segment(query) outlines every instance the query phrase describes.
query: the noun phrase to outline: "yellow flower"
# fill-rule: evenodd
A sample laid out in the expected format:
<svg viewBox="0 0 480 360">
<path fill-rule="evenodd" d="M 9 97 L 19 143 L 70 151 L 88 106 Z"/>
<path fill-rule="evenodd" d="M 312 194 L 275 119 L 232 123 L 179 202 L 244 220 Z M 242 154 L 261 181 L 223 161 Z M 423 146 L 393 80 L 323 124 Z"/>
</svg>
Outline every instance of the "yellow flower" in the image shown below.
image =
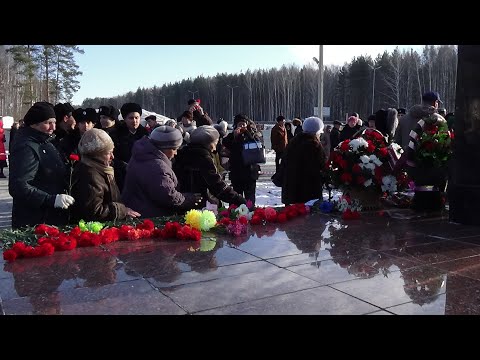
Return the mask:
<svg viewBox="0 0 480 360">
<path fill-rule="evenodd" d="M 201 230 L 200 221 L 202 213 L 198 210 L 191 210 L 187 212 L 185 216 L 185 223 L 189 225 L 196 229 Z"/>
</svg>

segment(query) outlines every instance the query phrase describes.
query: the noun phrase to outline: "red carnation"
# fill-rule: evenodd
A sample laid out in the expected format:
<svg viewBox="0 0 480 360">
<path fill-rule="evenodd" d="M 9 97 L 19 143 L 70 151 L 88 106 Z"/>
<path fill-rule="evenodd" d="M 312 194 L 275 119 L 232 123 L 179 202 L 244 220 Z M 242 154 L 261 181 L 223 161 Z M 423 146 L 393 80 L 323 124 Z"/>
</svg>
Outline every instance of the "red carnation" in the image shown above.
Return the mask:
<svg viewBox="0 0 480 360">
<path fill-rule="evenodd" d="M 349 151 L 350 146 L 349 145 L 350 140 L 346 140 L 344 141 L 343 141 L 340 147 L 340 150 L 345 152 Z"/>
<path fill-rule="evenodd" d="M 262 223 L 262 219 L 261 217 L 257 215 L 253 215 L 250 221 L 250 224 L 253 225 L 257 225 Z"/>
<path fill-rule="evenodd" d="M 75 161 L 79 161 L 80 159 L 79 155 L 75 154 L 70 154 L 69 157 L 70 160 Z"/>
<path fill-rule="evenodd" d="M 341 179 L 342 183 L 345 183 L 350 184 L 352 181 L 352 175 L 349 173 L 343 173 L 340 178 L 340 181 Z"/>
<path fill-rule="evenodd" d="M 354 164 L 352 168 L 352 172 L 354 173 L 358 173 L 357 174 L 361 172 L 362 170 L 360 166 L 358 165 L 360 164 Z"/>
<path fill-rule="evenodd" d="M 16 257 L 17 259 L 17 254 L 14 250 L 10 249 L 3 252 L 3 256 L 4 260 L 9 261 L 15 261 Z"/>
<path fill-rule="evenodd" d="M 379 149 L 378 150 L 380 157 L 386 157 L 388 154 L 388 149 L 385 147 L 383 147 Z"/>
<path fill-rule="evenodd" d="M 288 217 L 286 213 L 284 212 L 280 213 L 279 212 L 277 219 L 279 223 L 284 223 L 286 222 Z"/>
</svg>

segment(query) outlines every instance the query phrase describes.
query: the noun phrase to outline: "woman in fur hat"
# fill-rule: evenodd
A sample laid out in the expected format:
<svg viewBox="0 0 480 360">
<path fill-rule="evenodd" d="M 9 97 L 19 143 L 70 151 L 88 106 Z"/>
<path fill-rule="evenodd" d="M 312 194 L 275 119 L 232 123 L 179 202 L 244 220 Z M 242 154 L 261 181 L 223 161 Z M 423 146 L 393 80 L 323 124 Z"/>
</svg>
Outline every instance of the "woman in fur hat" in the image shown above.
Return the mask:
<svg viewBox="0 0 480 360">
<path fill-rule="evenodd" d="M 82 219 L 86 221 L 111 221 L 122 220 L 128 217 L 140 217 L 139 213 L 126 206 L 122 203 L 119 190 L 115 181 L 113 167 L 110 166 L 114 158 L 113 152 L 114 148 L 114 144 L 110 136 L 103 130 L 94 128 L 85 132 L 80 141 L 78 147 L 80 154 L 80 162 L 75 168 L 73 173 L 72 188 L 72 193 L 75 198 L 79 199 L 72 208 L 72 218 L 75 223 Z"/>
</svg>

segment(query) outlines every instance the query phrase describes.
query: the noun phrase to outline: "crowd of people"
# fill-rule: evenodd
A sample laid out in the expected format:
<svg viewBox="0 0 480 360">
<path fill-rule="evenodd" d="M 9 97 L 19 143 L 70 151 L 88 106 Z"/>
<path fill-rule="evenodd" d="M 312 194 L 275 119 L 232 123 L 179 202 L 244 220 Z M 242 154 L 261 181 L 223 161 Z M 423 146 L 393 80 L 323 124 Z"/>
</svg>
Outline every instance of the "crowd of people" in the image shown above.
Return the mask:
<svg viewBox="0 0 480 360">
<path fill-rule="evenodd" d="M 216 124 L 200 105 L 200 100 L 191 99 L 183 113 L 176 119 L 160 125 L 154 115 L 146 117 L 146 127 L 141 124 L 142 107 L 135 103 L 125 103 L 119 110 L 108 104 L 98 108 L 75 109 L 68 103 L 51 104 L 46 102 L 37 102 L 28 110 L 23 119 L 12 127 L 9 150 L 9 191 L 13 199 L 12 227 L 16 228 L 44 223 L 52 225 L 64 225 L 80 221 L 103 221 L 122 220 L 128 217 L 155 217 L 183 213 L 190 209 L 205 207 L 207 203 L 221 205 L 225 203 L 238 205 L 250 202 L 255 205 L 256 184 L 260 173 L 260 164 L 244 162 L 244 146 L 252 142 L 263 144 L 262 132 L 258 131 L 255 122 L 244 114 L 235 115 L 233 122 L 233 131 L 229 132 L 227 123 L 221 119 Z M 350 114 L 346 124 L 336 121 L 326 127 L 319 117 L 310 117 L 303 120 L 298 117 L 289 122 L 281 115 L 276 118 L 276 124 L 271 131 L 271 145 L 276 154 L 276 175 L 282 190 L 282 202 L 288 205 L 322 197 L 324 173 L 329 154 L 341 141 L 352 138 L 366 127 L 375 128 L 382 133 L 388 142 L 395 141 L 403 147 L 406 154 L 398 166 L 410 166 L 407 149 L 411 146 L 411 131 L 426 114 L 434 113 L 453 127 L 453 113 L 445 114 L 446 120 L 441 115 L 439 94 L 432 92 L 424 94 L 422 104 L 413 106 L 408 112 L 404 109 L 382 109 L 368 117 L 368 122 L 363 122 L 357 113 Z M 3 173 L 2 151 L 0 142 L 0 178 Z"/>
</svg>

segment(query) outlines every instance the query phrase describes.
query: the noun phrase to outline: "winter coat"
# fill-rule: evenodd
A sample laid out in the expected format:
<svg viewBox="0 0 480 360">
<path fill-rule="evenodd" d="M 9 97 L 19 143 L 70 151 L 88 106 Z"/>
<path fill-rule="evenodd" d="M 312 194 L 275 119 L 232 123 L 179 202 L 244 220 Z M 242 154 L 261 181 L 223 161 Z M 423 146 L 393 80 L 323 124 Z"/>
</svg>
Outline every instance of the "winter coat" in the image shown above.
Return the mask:
<svg viewBox="0 0 480 360">
<path fill-rule="evenodd" d="M 117 136 L 117 143 L 113 143 L 115 144 L 114 154 L 115 160 L 114 159 L 115 178 L 120 191 L 122 191 L 124 185 L 126 174 L 127 169 L 127 165 L 131 157 L 132 151 L 133 146 L 135 142 L 139 140 L 144 136 L 149 136 L 148 132 L 145 127 L 140 124 L 135 133 L 136 134 L 132 134 L 127 127 L 125 123 L 121 123 L 118 127 Z"/>
<path fill-rule="evenodd" d="M 174 162 L 174 169 L 180 184 L 180 190 L 184 192 L 201 193 L 203 198 L 202 207 L 204 207 L 207 199 L 211 203 L 219 204 L 219 200 L 232 204 L 240 205 L 246 203 L 245 199 L 233 190 L 231 186 L 227 185 L 218 172 L 214 164 L 213 155 L 209 150 L 201 145 L 195 144 L 190 144 L 179 150 Z"/>
<path fill-rule="evenodd" d="M 331 150 L 332 152 L 335 148 L 340 142 L 340 130 L 334 127 L 331 131 L 330 136 L 330 142 Z"/>
<path fill-rule="evenodd" d="M 299 126 L 298 126 L 295 128 L 294 135 L 295 136 L 303 132 L 303 129 L 301 125 Z"/>
<path fill-rule="evenodd" d="M 340 133 L 340 142 L 341 142 L 348 139 L 352 139 L 355 134 L 362 128 L 361 126 L 357 124 L 356 126 L 352 127 L 351 128 L 348 124 L 346 125 L 345 125 Z"/>
<path fill-rule="evenodd" d="M 405 152 L 408 148 L 410 131 L 414 130 L 419 120 L 428 115 L 434 113 L 435 109 L 433 106 L 421 105 L 414 105 L 408 112 L 406 115 L 399 119 L 399 123 L 394 136 L 394 142 L 402 146 Z"/>
<path fill-rule="evenodd" d="M 271 133 L 271 139 L 272 149 L 276 152 L 283 152 L 285 149 L 288 143 L 288 139 L 287 134 L 285 127 L 282 128 L 277 124 L 272 128 Z"/>
<path fill-rule="evenodd" d="M 249 141 L 255 140 L 261 142 L 260 133 L 252 133 L 251 131 L 247 131 L 236 137 L 235 137 L 233 132 L 228 134 L 223 140 L 223 144 L 230 154 L 229 159 L 230 180 L 234 182 L 243 183 L 259 179 L 260 166 L 258 164 L 246 165 L 244 163 L 242 153 L 244 144 Z"/>
<path fill-rule="evenodd" d="M 326 159 L 324 151 L 320 142 L 314 134 L 302 133 L 292 138 L 292 142 L 288 145 L 282 161 L 283 171 L 282 202 L 285 204 L 304 203 L 313 199 L 322 198 L 323 182 L 323 172 L 325 169 Z"/>
<path fill-rule="evenodd" d="M 56 147 L 59 151 L 64 161 L 68 162 L 70 154 L 78 154 L 78 144 L 81 138 L 80 131 L 78 128 L 76 128 L 61 139 Z"/>
<path fill-rule="evenodd" d="M 177 191 L 178 181 L 176 176 L 172 168 L 172 163 L 163 152 L 153 145 L 146 136 L 134 144 L 132 152 L 132 157 L 128 165 L 124 189 L 122 193 L 122 198 L 125 204 L 132 209 L 140 213 L 142 217 L 150 217 L 167 216 L 193 208 L 195 199 L 193 194 L 187 194 Z"/>
<path fill-rule="evenodd" d="M 77 200 L 71 207 L 71 222 L 76 223 L 82 219 L 86 221 L 101 221 L 99 222 L 122 220 L 126 218 L 127 212 L 125 205 L 121 201 L 120 192 L 113 177 L 109 177 L 104 172 L 80 162 L 75 167 L 73 172 L 72 189 L 72 196 Z"/>
<path fill-rule="evenodd" d="M 10 154 L 9 192 L 13 199 L 12 216 L 12 227 L 15 228 L 44 223 L 52 225 L 65 225 L 68 220 L 68 214 L 66 210 L 54 208 L 55 199 L 57 194 L 66 193 L 67 183 L 67 169 L 58 151 L 51 142 L 54 137 L 27 126 L 18 130 Z"/>
</svg>

